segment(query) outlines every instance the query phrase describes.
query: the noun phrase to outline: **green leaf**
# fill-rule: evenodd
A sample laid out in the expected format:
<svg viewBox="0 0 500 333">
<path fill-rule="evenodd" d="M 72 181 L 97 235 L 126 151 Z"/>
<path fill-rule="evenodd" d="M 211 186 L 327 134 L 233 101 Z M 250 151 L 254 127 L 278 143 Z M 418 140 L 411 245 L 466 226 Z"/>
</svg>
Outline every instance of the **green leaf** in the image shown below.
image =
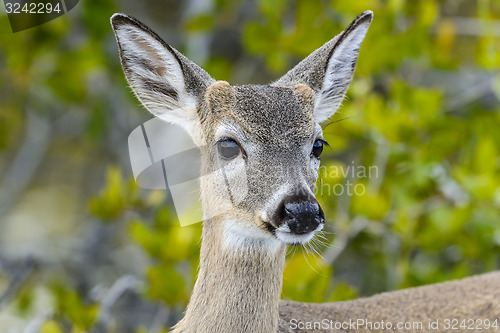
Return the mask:
<svg viewBox="0 0 500 333">
<path fill-rule="evenodd" d="M 213 28 L 214 26 L 214 16 L 210 14 L 203 14 L 195 17 L 191 19 L 186 23 L 185 27 L 187 31 L 196 32 L 209 30 Z"/>
</svg>

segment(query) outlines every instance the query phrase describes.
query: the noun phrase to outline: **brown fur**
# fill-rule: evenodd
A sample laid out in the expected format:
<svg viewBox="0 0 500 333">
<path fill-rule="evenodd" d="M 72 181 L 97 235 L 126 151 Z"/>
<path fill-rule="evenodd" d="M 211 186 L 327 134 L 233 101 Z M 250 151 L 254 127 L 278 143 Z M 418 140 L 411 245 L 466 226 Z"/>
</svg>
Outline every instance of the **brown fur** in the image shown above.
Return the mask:
<svg viewBox="0 0 500 333">
<path fill-rule="evenodd" d="M 185 317 L 175 327 L 174 332 L 275 332 L 278 325 L 278 307 L 281 291 L 282 281 L 281 277 L 283 271 L 286 247 L 282 245 L 276 255 L 270 255 L 254 248 L 242 254 L 229 251 L 223 247 L 221 221 L 204 221 L 203 238 L 198 276 Z"/>
<path fill-rule="evenodd" d="M 236 103 L 236 99 L 235 92 L 228 82 L 224 81 L 217 81 L 210 85 L 207 89 L 205 96 L 205 101 L 209 108 L 212 113 L 230 114 L 234 108 Z"/>
<path fill-rule="evenodd" d="M 315 96 L 314 90 L 307 85 L 302 83 L 300 83 L 293 86 L 293 90 L 299 103 L 304 106 L 304 108 L 310 109 L 314 108 Z"/>
<path fill-rule="evenodd" d="M 500 271 L 449 282 L 385 293 L 366 298 L 351 301 L 322 304 L 313 304 L 284 301 L 280 302 L 280 319 L 279 332 L 297 332 L 291 330 L 289 322 L 293 319 L 305 322 L 312 322 L 324 319 L 333 320 L 339 322 L 346 322 L 362 319 L 373 322 L 390 322 L 395 325 L 399 322 L 419 322 L 423 323 L 423 329 L 405 329 L 404 332 L 434 332 L 438 333 L 451 332 L 471 332 L 476 330 L 461 329 L 455 330 L 445 328 L 445 319 L 456 319 L 460 322 L 465 319 L 469 325 L 469 319 L 474 321 L 474 327 L 478 324 L 477 320 L 489 320 L 493 322 L 496 318 L 500 322 Z M 377 330 L 358 327 L 358 329 L 334 330 L 303 330 L 299 332 L 357 332 L 361 333 L 370 332 L 396 332 L 392 329 Z M 434 321 L 439 320 L 438 329 L 429 329 L 429 321 Z M 487 332 L 496 332 L 496 329 L 480 330 Z"/>
</svg>

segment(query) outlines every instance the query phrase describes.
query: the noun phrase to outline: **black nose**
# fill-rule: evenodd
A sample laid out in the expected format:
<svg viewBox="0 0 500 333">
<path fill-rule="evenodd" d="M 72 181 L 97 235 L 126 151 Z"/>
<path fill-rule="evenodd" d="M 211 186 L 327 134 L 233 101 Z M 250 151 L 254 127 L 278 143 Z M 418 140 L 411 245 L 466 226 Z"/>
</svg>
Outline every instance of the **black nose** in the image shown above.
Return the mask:
<svg viewBox="0 0 500 333">
<path fill-rule="evenodd" d="M 284 216 L 283 222 L 288 224 L 288 226 L 291 232 L 297 234 L 305 234 L 310 232 L 316 230 L 319 225 L 324 222 L 324 214 L 319 204 L 315 200 L 314 202 L 308 201 L 304 201 L 302 202 L 285 202 L 283 206 L 284 211 L 283 218 Z"/>
</svg>

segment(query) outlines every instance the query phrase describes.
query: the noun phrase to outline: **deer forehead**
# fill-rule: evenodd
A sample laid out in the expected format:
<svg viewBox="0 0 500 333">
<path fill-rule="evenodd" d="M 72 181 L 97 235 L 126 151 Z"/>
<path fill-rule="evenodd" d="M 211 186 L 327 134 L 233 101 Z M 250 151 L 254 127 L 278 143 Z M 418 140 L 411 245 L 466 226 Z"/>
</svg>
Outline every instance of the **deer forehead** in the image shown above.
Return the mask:
<svg viewBox="0 0 500 333">
<path fill-rule="evenodd" d="M 291 88 L 269 86 L 265 85 L 252 85 L 232 86 L 224 81 L 217 81 L 208 88 L 205 94 L 205 101 L 208 107 L 209 117 L 209 129 L 211 136 L 216 135 L 217 129 L 231 127 L 239 127 L 247 139 L 261 143 L 277 145 L 281 147 L 288 147 L 302 144 L 306 140 L 310 140 L 315 131 L 314 113 L 313 115 L 315 96 L 313 90 L 304 84 L 298 84 Z"/>
</svg>

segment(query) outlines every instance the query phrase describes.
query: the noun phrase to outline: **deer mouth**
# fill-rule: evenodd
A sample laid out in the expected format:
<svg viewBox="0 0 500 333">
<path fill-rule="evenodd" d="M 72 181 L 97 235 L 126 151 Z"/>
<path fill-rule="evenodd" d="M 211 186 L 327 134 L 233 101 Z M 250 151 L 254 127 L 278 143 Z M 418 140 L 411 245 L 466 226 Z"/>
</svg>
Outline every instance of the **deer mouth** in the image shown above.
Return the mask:
<svg viewBox="0 0 500 333">
<path fill-rule="evenodd" d="M 315 229 L 304 233 L 299 233 L 293 232 L 287 222 L 276 228 L 273 224 L 263 221 L 263 226 L 265 230 L 273 235 L 277 239 L 286 244 L 291 245 L 297 246 L 308 242 L 314 237 L 315 233 L 323 229 L 325 223 L 319 223 Z"/>
<path fill-rule="evenodd" d="M 299 245 L 304 244 L 310 241 L 314 237 L 315 233 L 323 229 L 325 223 L 319 223 L 315 229 L 311 231 L 299 234 L 291 231 L 288 223 L 284 223 L 284 224 L 277 228 L 274 233 L 275 237 L 284 243 L 291 245 Z"/>
</svg>

